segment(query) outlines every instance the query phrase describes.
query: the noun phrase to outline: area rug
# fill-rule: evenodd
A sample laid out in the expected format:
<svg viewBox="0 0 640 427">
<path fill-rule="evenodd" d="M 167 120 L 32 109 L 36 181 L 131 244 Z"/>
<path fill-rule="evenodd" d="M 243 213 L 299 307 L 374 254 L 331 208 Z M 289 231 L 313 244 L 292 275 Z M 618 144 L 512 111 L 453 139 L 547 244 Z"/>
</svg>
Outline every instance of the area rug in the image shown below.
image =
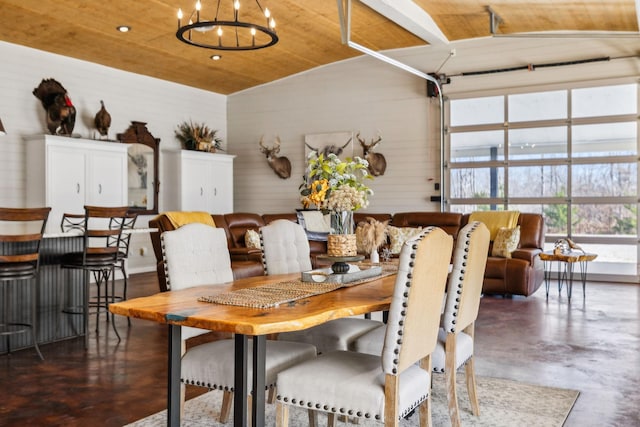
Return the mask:
<svg viewBox="0 0 640 427">
<path fill-rule="evenodd" d="M 478 396 L 480 403 L 480 416 L 476 417 L 472 415 L 464 381 L 464 375 L 458 375 L 459 404 L 462 426 L 516 427 L 515 426 L 559 427 L 563 425 L 580 392 L 573 390 L 547 387 L 488 377 L 477 377 Z M 227 424 L 221 424 L 217 421 L 219 414 L 222 392 L 213 391 L 187 401 L 185 405 L 185 415 L 181 421 L 182 427 L 221 426 L 233 426 L 231 419 Z M 447 410 L 446 392 L 443 375 L 435 375 L 434 380 L 432 398 L 432 418 L 434 427 L 451 426 Z M 158 427 L 166 425 L 166 411 L 163 411 L 128 425 L 128 427 Z M 309 424 L 306 410 L 291 408 L 290 413 L 290 427 L 304 427 Z M 266 404 L 266 426 L 275 426 L 275 405 Z M 419 427 L 419 422 L 417 413 L 399 423 L 403 427 Z M 382 426 L 381 423 L 361 420 L 357 427 Z M 320 426 L 326 426 L 326 417 L 321 414 L 319 418 Z M 340 421 L 339 426 L 357 426 Z"/>
</svg>

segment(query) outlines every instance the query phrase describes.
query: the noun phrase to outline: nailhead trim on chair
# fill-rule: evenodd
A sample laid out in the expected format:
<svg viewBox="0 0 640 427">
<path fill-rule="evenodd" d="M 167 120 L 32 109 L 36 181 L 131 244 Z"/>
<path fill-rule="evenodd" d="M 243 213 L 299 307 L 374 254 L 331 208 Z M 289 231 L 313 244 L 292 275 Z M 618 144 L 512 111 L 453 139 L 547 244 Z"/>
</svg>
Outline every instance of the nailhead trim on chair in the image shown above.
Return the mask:
<svg viewBox="0 0 640 427">
<path fill-rule="evenodd" d="M 466 253 L 463 257 L 464 260 L 468 260 L 468 255 L 470 242 L 470 238 L 472 234 L 481 223 L 476 221 L 472 223 L 472 224 L 470 229 L 466 235 L 465 234 L 466 239 L 464 242 L 464 252 Z M 466 262 L 467 261 L 463 261 L 461 271 L 456 283 L 456 294 L 461 296 L 462 290 L 462 283 L 464 282 Z M 432 371 L 435 372 L 444 373 L 446 369 L 442 368 L 438 369 L 433 367 Z M 452 314 L 453 317 L 457 317 L 458 313 L 455 310 Z M 459 308 L 459 304 L 455 304 L 453 309 L 458 310 Z M 467 362 L 471 358 L 469 357 L 459 366 L 461 366 Z M 460 302 L 460 298 L 458 297 L 454 300 L 458 303 Z M 451 321 L 454 326 L 456 323 L 455 319 Z M 449 330 L 452 333 L 456 331 L 453 328 Z"/>
<path fill-rule="evenodd" d="M 367 412 L 364 412 L 360 410 L 331 407 L 330 409 L 328 405 L 323 405 L 319 403 L 307 402 L 295 399 L 291 399 L 277 395 L 277 400 L 278 400 L 305 408 L 310 408 L 321 409 L 325 411 L 343 415 L 355 416 L 361 418 L 363 417 L 368 419 L 373 418 L 380 421 L 382 418 L 380 414 L 373 415 Z M 428 398 L 428 393 L 422 395 L 415 401 L 404 411 L 400 414 L 400 418 L 404 418 L 409 415 L 423 402 Z M 210 389 L 214 390 L 217 388 L 212 388 Z"/>
<path fill-rule="evenodd" d="M 163 261 L 163 265 L 166 281 L 166 290 L 169 291 L 171 290 L 170 277 L 168 272 L 167 263 Z M 162 251 L 163 259 L 166 259 L 166 252 L 165 247 L 164 240 L 161 235 L 161 247 Z"/>
<path fill-rule="evenodd" d="M 466 261 L 465 263 L 463 260 L 462 267 L 460 274 L 455 284 L 456 290 L 457 295 L 461 295 L 465 274 Z M 466 239 L 464 242 L 464 252 L 469 253 L 470 238 L 472 234 L 480 224 L 479 222 L 474 222 L 469 231 L 466 235 Z M 459 305 L 457 304 L 453 306 L 455 310 L 459 310 Z M 457 317 L 458 313 L 454 310 L 453 317 Z M 469 257 L 466 254 L 462 257 L 466 260 Z M 459 298 L 456 298 L 456 302 L 460 303 L 459 302 Z M 455 325 L 455 319 L 451 322 Z M 450 329 L 450 332 L 454 332 L 454 329 Z"/>
<path fill-rule="evenodd" d="M 211 390 L 229 391 L 233 391 L 233 387 L 225 386 L 214 384 L 204 383 L 196 380 L 192 380 L 181 378 L 181 382 L 188 385 L 193 385 L 201 387 L 205 387 Z M 265 391 L 275 388 L 275 383 L 265 385 Z"/>
<path fill-rule="evenodd" d="M 264 274 L 268 275 L 267 263 L 266 260 L 265 256 L 264 249 L 262 249 L 261 258 L 263 266 Z M 261 248 L 264 248 L 264 243 L 263 234 L 261 229 L 259 229 L 259 235 Z"/>
</svg>

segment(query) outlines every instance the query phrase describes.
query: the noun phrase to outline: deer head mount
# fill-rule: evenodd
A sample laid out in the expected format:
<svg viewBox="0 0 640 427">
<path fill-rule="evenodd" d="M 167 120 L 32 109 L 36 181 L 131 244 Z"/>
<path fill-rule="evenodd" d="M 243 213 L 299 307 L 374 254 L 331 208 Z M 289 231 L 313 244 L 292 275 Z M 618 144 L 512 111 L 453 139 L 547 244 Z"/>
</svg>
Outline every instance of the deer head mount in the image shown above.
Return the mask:
<svg viewBox="0 0 640 427">
<path fill-rule="evenodd" d="M 280 178 L 285 179 L 289 178 L 291 174 L 291 161 L 286 157 L 276 155 L 279 154 L 281 142 L 278 136 L 276 136 L 274 145 L 270 148 L 264 145 L 262 136 L 259 143 L 261 152 L 266 155 L 267 162 L 272 169 Z"/>
<path fill-rule="evenodd" d="M 324 146 L 322 149 L 316 148 L 312 146 L 305 142 L 305 145 L 319 156 L 321 153 L 325 158 L 331 153 L 337 155 L 335 156 L 340 156 L 345 148 L 350 144 L 352 138 L 349 139 L 344 145 L 340 146 L 332 144 Z"/>
<path fill-rule="evenodd" d="M 374 148 L 381 142 L 381 137 L 379 133 L 376 140 L 372 139 L 371 143 L 367 144 L 365 140 L 360 138 L 360 134 L 359 131 L 356 137 L 363 149 L 363 157 L 367 160 L 369 164 L 368 169 L 370 174 L 374 176 L 379 176 L 384 175 L 387 166 L 385 157 L 382 154 L 373 152 Z"/>
</svg>

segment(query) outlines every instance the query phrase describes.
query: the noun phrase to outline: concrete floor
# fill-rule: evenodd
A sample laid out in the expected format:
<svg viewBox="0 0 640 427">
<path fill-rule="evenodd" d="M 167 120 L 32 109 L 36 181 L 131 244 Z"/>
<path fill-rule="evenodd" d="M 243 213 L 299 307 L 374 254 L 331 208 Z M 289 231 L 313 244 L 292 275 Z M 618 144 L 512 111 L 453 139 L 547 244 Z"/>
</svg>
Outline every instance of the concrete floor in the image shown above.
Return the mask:
<svg viewBox="0 0 640 427">
<path fill-rule="evenodd" d="M 552 286 L 547 301 L 543 287 L 529 298 L 517 297 L 511 298 L 483 297 L 476 329 L 476 369 L 478 374 L 512 379 L 542 385 L 574 389 L 581 392 L 565 426 L 640 426 L 640 285 L 594 283 L 587 283 L 585 298 L 580 286 L 574 285 L 572 300 L 568 303 L 565 291 L 559 297 L 557 287 Z"/>
</svg>

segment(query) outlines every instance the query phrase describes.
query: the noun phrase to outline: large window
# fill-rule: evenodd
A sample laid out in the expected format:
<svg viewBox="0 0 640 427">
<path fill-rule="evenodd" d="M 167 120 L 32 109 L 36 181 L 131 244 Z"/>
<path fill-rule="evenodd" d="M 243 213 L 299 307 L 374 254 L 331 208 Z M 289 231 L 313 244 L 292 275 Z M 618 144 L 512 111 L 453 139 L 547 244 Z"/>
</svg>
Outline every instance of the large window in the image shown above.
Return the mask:
<svg viewBox="0 0 640 427">
<path fill-rule="evenodd" d="M 542 213 L 545 217 L 549 247 L 560 236 L 570 236 L 584 248 L 599 253 L 598 262 L 612 265 L 633 264 L 632 274 L 638 275 L 638 145 L 638 84 L 631 83 L 597 87 L 564 89 L 473 98 L 452 99 L 448 102 L 446 158 L 445 166 L 449 178 L 445 188 L 445 201 L 451 211 L 464 213 L 485 209 L 499 210 L 508 209 Z"/>
</svg>

